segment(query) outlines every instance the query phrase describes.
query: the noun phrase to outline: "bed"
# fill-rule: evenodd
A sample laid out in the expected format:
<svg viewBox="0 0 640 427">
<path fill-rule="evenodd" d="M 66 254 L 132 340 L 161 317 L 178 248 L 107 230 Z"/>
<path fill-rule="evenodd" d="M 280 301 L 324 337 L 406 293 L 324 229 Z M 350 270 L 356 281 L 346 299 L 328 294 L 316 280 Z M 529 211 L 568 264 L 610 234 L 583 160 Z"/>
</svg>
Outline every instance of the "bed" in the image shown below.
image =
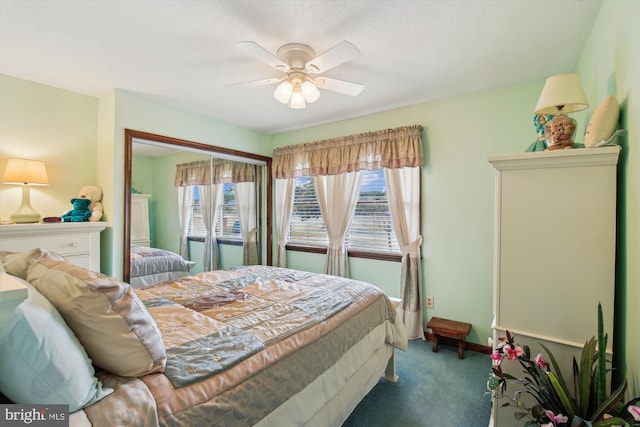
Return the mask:
<svg viewBox="0 0 640 427">
<path fill-rule="evenodd" d="M 130 284 L 135 288 L 142 286 L 158 283 L 164 281 L 177 279 L 186 276 L 190 275 L 190 269 L 195 263 L 190 261 L 186 261 L 183 257 L 173 252 L 167 250 L 143 246 L 132 244 L 130 252 Z"/>
<path fill-rule="evenodd" d="M 71 265 L 42 253 L 30 256 L 26 274 L 27 284 L 43 294 L 60 312 L 96 365 L 97 391 L 88 402 L 79 403 L 70 417 L 70 426 L 138 425 L 143 426 L 303 426 L 340 426 L 359 402 L 382 377 L 395 381 L 394 349 L 406 349 L 407 341 L 403 326 L 389 299 L 380 289 L 363 282 L 320 274 L 266 266 L 247 266 L 199 274 L 135 289 L 124 283 Z M 116 345 L 109 341 L 114 337 L 84 337 L 82 329 L 90 323 L 73 304 L 75 291 L 112 299 L 107 311 L 116 311 L 127 316 L 139 309 L 130 329 L 140 335 L 136 345 L 147 346 L 144 354 L 134 358 L 130 352 L 101 360 L 105 353 L 127 348 L 128 343 Z M 0 344 L 7 345 L 7 327 L 0 336 Z M 7 374 L 0 375 L 0 387 L 6 387 Z M 86 307 L 87 295 L 75 296 Z M 161 338 L 161 346 L 152 343 L 155 335 Z M 143 324 L 147 331 L 136 331 Z M 64 284 L 52 286 L 58 280 Z"/>
</svg>

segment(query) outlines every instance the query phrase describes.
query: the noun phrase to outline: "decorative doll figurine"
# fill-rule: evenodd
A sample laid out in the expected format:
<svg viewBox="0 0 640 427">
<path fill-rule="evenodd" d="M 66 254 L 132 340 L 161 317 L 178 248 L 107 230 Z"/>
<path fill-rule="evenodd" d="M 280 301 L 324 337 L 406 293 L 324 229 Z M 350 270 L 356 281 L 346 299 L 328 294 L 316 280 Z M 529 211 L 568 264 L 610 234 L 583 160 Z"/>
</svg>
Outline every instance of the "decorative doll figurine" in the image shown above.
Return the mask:
<svg viewBox="0 0 640 427">
<path fill-rule="evenodd" d="M 533 119 L 533 123 L 536 131 L 537 137 L 536 141 L 531 144 L 526 150 L 526 152 L 543 151 L 547 149 L 545 137 L 545 126 L 548 121 L 552 120 L 556 116 L 552 115 L 544 115 L 534 114 Z"/>
</svg>

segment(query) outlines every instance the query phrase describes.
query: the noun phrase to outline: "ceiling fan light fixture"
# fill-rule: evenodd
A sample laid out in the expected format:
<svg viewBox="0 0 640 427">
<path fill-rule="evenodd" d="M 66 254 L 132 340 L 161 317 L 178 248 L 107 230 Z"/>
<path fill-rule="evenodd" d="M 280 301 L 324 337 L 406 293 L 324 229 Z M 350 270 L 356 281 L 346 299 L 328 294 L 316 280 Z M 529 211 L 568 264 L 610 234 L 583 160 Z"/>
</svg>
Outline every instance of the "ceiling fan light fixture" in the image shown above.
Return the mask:
<svg viewBox="0 0 640 427">
<path fill-rule="evenodd" d="M 293 92 L 290 99 L 289 107 L 293 109 L 305 109 L 306 105 L 304 94 L 302 92 L 300 85 L 296 85 L 293 89 Z"/>
<path fill-rule="evenodd" d="M 306 80 L 301 86 L 301 90 L 307 103 L 312 103 L 318 100 L 320 93 L 318 89 L 314 83 L 310 80 Z"/>
<path fill-rule="evenodd" d="M 291 97 L 293 90 L 293 86 L 287 79 L 279 85 L 274 92 L 274 96 L 279 102 L 284 103 L 288 103 Z"/>
</svg>

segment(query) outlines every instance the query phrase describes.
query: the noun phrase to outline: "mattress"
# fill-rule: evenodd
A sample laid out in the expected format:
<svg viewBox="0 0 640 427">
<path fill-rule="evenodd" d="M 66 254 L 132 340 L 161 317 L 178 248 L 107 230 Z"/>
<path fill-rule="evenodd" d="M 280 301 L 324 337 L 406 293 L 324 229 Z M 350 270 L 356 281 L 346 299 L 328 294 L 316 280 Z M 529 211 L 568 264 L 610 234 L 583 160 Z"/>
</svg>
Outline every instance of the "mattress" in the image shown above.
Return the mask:
<svg viewBox="0 0 640 427">
<path fill-rule="evenodd" d="M 72 417 L 72 424 L 114 425 L 185 426 L 217 425 L 222 426 L 340 425 L 359 401 L 380 379 L 396 348 L 406 349 L 406 333 L 389 300 L 381 290 L 366 283 L 333 276 L 265 266 L 249 266 L 227 270 L 208 272 L 135 290 L 159 326 L 167 352 L 167 368 L 165 372 L 127 379 L 116 377 L 104 372 L 99 375 L 105 385 L 116 388 L 116 392 Z"/>
</svg>

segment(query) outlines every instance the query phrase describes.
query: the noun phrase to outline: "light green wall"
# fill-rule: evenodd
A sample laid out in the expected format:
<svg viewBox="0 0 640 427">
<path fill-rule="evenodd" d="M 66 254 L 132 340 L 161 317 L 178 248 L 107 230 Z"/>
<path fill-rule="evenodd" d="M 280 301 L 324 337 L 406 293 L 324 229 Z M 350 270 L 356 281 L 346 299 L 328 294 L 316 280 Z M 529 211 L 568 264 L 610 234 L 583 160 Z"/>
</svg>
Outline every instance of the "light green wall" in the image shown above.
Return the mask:
<svg viewBox="0 0 640 427">
<path fill-rule="evenodd" d="M 148 157 L 132 155 L 132 166 L 131 175 L 132 191 L 136 191 L 140 193 L 149 194 L 153 194 L 153 159 Z"/>
<path fill-rule="evenodd" d="M 616 286 L 616 336 L 614 342 L 615 365 L 619 368 L 614 373 L 618 379 L 627 378 L 629 382 L 629 396 L 640 396 L 640 146 L 640 1 L 605 0 L 589 38 L 581 54 L 577 70 L 580 76 L 591 107 L 585 112 L 584 117 L 589 117 L 597 106 L 609 95 L 614 95 L 621 105 L 620 127 L 628 131 L 628 136 L 617 141 L 622 147 L 619 164 L 618 218 Z"/>
<path fill-rule="evenodd" d="M 8 158 L 22 158 L 45 161 L 49 182 L 49 187 L 35 186 L 31 188 L 31 201 L 33 208 L 44 216 L 59 216 L 71 209 L 70 199 L 76 196 L 81 186 L 88 185 L 96 185 L 96 134 L 98 103 L 96 98 L 0 74 L 0 171 L 4 171 Z M 4 221 L 21 205 L 22 192 L 20 186 L 0 184 L 0 216 Z"/>
<path fill-rule="evenodd" d="M 493 276 L 493 228 L 494 172 L 486 160 L 489 155 L 524 151 L 536 137 L 532 121 L 534 107 L 544 82 L 538 81 L 516 86 L 427 103 L 331 124 L 274 135 L 272 144 L 277 147 L 355 133 L 421 123 L 424 129 L 425 166 L 423 172 L 422 212 L 424 297 L 428 294 L 434 296 L 435 307 L 424 312 L 425 321 L 435 315 L 472 323 L 473 327 L 469 340 L 478 343 L 486 343 L 491 333 Z M 352 277 L 374 283 L 394 296 L 400 296 L 399 281 L 400 272 L 398 263 L 351 259 Z M 323 270 L 324 255 L 288 253 L 288 263 L 293 268 L 315 271 Z"/>
</svg>

